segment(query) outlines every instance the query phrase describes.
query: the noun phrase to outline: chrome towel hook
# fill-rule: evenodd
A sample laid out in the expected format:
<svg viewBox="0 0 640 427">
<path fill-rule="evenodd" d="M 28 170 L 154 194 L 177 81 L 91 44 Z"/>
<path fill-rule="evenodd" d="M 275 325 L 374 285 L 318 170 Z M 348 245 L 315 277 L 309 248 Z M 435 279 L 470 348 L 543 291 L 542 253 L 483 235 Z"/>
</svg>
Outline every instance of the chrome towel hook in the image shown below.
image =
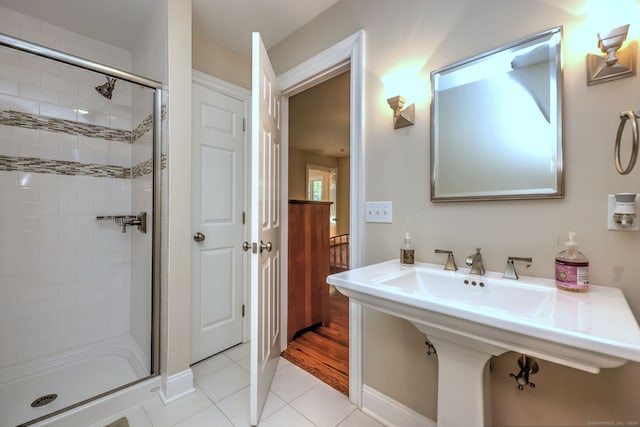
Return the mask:
<svg viewBox="0 0 640 427">
<path fill-rule="evenodd" d="M 637 119 L 640 118 L 640 110 L 636 111 L 625 111 L 620 114 L 620 122 L 617 133 L 614 150 L 615 152 L 615 163 L 617 172 L 623 175 L 628 174 L 634 168 L 637 158 L 639 141 L 638 126 Z M 620 153 L 621 139 L 624 128 L 627 121 L 631 122 L 632 134 L 632 150 L 627 168 L 623 168 L 620 159 Z"/>
</svg>

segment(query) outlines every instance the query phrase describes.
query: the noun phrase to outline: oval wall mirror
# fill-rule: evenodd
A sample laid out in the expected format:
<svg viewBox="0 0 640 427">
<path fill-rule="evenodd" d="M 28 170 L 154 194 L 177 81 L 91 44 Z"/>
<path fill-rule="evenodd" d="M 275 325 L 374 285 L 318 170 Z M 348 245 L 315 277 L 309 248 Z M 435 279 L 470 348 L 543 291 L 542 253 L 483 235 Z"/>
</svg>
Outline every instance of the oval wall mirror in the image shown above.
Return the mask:
<svg viewBox="0 0 640 427">
<path fill-rule="evenodd" d="M 551 198 L 563 197 L 562 90 L 562 66 L 561 53 L 562 27 L 557 27 L 434 71 L 431 75 L 432 94 L 431 115 L 431 201 L 451 201 Z"/>
</svg>

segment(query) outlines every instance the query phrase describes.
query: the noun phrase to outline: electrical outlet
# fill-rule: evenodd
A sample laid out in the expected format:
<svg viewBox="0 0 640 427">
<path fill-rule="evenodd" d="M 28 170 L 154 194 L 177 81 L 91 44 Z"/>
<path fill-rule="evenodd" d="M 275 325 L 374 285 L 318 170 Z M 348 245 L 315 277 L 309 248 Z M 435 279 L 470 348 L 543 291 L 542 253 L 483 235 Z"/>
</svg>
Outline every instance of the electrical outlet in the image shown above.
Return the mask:
<svg viewBox="0 0 640 427">
<path fill-rule="evenodd" d="M 365 202 L 365 216 L 366 222 L 373 223 L 392 223 L 392 201 L 384 201 L 382 202 Z"/>
</svg>

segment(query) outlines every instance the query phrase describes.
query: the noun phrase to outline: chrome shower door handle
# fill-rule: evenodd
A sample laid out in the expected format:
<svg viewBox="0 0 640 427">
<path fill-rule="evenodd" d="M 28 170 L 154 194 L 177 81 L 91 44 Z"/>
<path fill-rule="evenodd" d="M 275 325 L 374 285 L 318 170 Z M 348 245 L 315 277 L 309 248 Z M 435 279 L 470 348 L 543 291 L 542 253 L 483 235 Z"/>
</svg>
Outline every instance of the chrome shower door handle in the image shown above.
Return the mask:
<svg viewBox="0 0 640 427">
<path fill-rule="evenodd" d="M 265 249 L 269 252 L 273 251 L 272 250 L 272 243 L 270 242 L 264 243 L 261 239 L 260 244 L 260 253 L 262 253 Z"/>
<path fill-rule="evenodd" d="M 202 242 L 204 241 L 206 237 L 203 233 L 199 232 L 196 232 L 193 236 L 194 241 L 198 242 Z"/>
</svg>

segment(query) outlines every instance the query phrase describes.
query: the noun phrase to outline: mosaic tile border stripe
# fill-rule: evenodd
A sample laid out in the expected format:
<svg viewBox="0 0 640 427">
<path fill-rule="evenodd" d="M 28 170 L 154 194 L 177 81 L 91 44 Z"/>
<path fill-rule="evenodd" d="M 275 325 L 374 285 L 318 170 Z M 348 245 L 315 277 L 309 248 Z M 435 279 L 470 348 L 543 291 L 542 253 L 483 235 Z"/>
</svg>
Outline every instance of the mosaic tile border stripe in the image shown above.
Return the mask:
<svg viewBox="0 0 640 427">
<path fill-rule="evenodd" d="M 152 130 L 153 124 L 153 116 L 149 115 L 132 131 L 120 130 L 62 119 L 51 118 L 12 110 L 0 110 L 0 125 L 12 126 L 38 130 L 43 130 L 104 139 L 104 140 L 134 143 L 139 140 L 148 132 Z M 0 171 L 18 171 L 40 173 L 47 173 L 72 176 L 76 175 L 130 179 L 131 178 L 138 178 L 152 173 L 152 159 L 145 160 L 130 168 L 111 165 L 105 165 L 35 158 L 0 156 Z M 161 153 L 161 169 L 167 168 L 167 153 Z M 163 105 L 162 112 L 162 120 L 166 119 L 166 110 Z"/>
<path fill-rule="evenodd" d="M 139 163 L 132 168 L 132 178 L 138 178 L 152 173 L 153 169 L 152 170 L 153 162 L 151 158 L 147 160 Z M 165 169 L 167 166 L 167 157 L 166 153 L 161 153 L 161 169 Z"/>
<path fill-rule="evenodd" d="M 153 116 L 150 114 L 144 119 L 142 121 L 131 133 L 131 143 L 134 143 L 144 136 L 148 132 L 152 130 L 153 126 Z M 166 109 L 164 105 L 161 108 L 161 121 L 163 121 L 167 118 Z"/>
<path fill-rule="evenodd" d="M 64 119 L 52 118 L 11 110 L 0 110 L 0 124 L 2 125 L 49 131 L 74 135 L 78 135 L 114 141 L 132 142 L 131 137 L 133 132 L 122 130 L 112 129 L 107 127 L 81 123 L 74 121 Z"/>
<path fill-rule="evenodd" d="M 43 130 L 104 139 L 111 141 L 119 141 L 131 143 L 135 143 L 153 128 L 153 116 L 149 115 L 132 131 L 121 130 L 63 119 L 53 118 L 12 110 L 0 110 L 0 125 L 12 126 L 38 130 Z M 166 115 L 164 108 L 162 111 L 163 120 Z"/>
<path fill-rule="evenodd" d="M 85 176 L 130 179 L 131 175 L 131 168 L 116 166 L 112 165 L 88 164 L 77 162 L 41 159 L 37 158 L 0 156 L 0 171 L 18 171 L 23 172 L 46 173 L 61 175 L 74 176 L 78 175 Z"/>
<path fill-rule="evenodd" d="M 147 160 L 139 163 L 132 168 L 132 175 L 131 177 L 135 179 L 152 173 L 152 158 Z"/>
<path fill-rule="evenodd" d="M 152 129 L 153 123 L 153 119 L 152 115 L 148 115 L 131 133 L 130 140 L 131 143 L 134 143 L 145 135 L 149 131 Z"/>
<path fill-rule="evenodd" d="M 152 173 L 152 159 L 141 162 L 132 168 L 123 167 L 111 165 L 87 164 L 76 162 L 54 160 L 50 160 L 35 158 L 0 156 L 0 171 L 14 171 L 38 173 L 46 173 L 60 175 L 73 176 L 77 175 L 126 179 L 143 177 Z M 167 165 L 166 154 L 162 154 L 161 163 L 161 168 L 165 169 Z"/>
</svg>

